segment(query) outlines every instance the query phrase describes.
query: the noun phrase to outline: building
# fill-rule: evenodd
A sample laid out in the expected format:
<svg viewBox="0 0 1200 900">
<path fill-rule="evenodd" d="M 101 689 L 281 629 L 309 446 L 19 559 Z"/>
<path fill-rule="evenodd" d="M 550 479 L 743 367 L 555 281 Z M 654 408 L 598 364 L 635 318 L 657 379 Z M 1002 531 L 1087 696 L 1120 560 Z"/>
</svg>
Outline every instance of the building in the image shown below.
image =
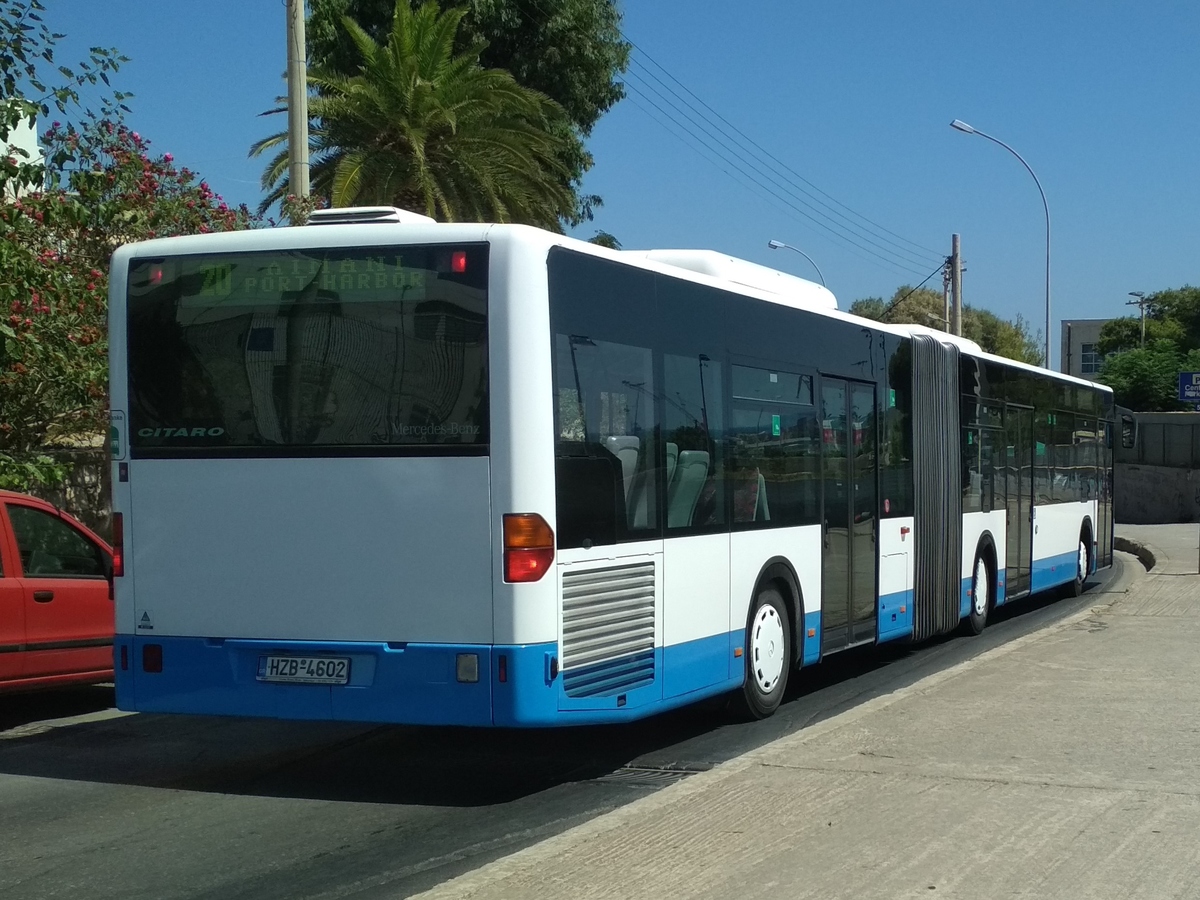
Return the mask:
<svg viewBox="0 0 1200 900">
<path fill-rule="evenodd" d="M 1076 377 L 1093 380 L 1099 371 L 1103 358 L 1098 349 L 1099 338 L 1102 327 L 1113 319 L 1076 319 L 1062 321 L 1062 327 L 1060 353 L 1060 371 Z"/>
<path fill-rule="evenodd" d="M 43 154 L 38 142 L 36 122 L 31 124 L 27 119 L 22 118 L 17 124 L 9 129 L 7 139 L 0 142 L 0 148 L 7 156 L 14 157 L 19 163 L 40 164 L 44 161 Z M 4 190 L 4 199 L 15 199 L 16 191 L 10 186 Z M 18 151 L 23 151 L 24 155 Z"/>
</svg>

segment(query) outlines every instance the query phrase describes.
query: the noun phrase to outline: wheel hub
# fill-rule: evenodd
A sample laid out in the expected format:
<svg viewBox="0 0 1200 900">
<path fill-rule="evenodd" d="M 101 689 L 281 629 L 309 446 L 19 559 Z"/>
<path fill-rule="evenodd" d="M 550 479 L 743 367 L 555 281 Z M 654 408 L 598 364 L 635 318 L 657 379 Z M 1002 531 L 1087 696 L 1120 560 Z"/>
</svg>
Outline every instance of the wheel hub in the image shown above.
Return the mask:
<svg viewBox="0 0 1200 900">
<path fill-rule="evenodd" d="M 976 565 L 973 595 L 973 608 L 976 616 L 982 616 L 987 612 L 990 602 L 990 582 L 986 563 L 983 559 L 979 559 Z"/>
<path fill-rule="evenodd" d="M 765 693 L 769 693 L 777 684 L 784 670 L 786 641 L 782 621 L 776 609 L 771 606 L 763 606 L 756 614 L 751 632 L 751 660 L 754 676 L 758 687 Z"/>
</svg>

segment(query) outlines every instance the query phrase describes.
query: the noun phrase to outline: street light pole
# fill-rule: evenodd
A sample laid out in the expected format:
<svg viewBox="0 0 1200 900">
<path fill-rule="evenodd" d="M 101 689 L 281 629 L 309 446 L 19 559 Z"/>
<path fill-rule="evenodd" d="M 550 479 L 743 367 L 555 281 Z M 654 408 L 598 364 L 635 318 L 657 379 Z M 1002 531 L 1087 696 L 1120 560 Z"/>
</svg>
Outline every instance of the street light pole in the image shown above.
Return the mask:
<svg viewBox="0 0 1200 900">
<path fill-rule="evenodd" d="M 1045 280 L 1045 357 L 1044 364 L 1047 369 L 1051 368 L 1051 299 L 1050 276 L 1050 217 L 1045 193 L 1036 174 L 1023 157 L 1014 149 L 1006 143 L 959 120 L 955 119 L 950 123 L 951 127 L 964 133 L 978 135 L 1000 145 L 1014 155 L 1022 164 L 1033 178 L 1038 188 L 1044 207 L 1046 227 Z"/>
<path fill-rule="evenodd" d="M 771 239 L 768 243 L 769 248 L 774 249 L 786 248 L 798 253 L 803 256 L 812 264 L 818 275 L 822 286 L 827 286 L 820 269 L 808 254 L 796 247 L 777 240 Z"/>
<path fill-rule="evenodd" d="M 1127 305 L 1135 305 L 1139 306 L 1140 312 L 1141 327 L 1140 344 L 1141 348 L 1144 349 L 1145 339 L 1145 322 L 1146 306 L 1149 302 L 1145 297 L 1144 292 L 1138 291 L 1134 291 L 1129 293 L 1129 295 L 1138 299 L 1127 301 Z"/>
</svg>

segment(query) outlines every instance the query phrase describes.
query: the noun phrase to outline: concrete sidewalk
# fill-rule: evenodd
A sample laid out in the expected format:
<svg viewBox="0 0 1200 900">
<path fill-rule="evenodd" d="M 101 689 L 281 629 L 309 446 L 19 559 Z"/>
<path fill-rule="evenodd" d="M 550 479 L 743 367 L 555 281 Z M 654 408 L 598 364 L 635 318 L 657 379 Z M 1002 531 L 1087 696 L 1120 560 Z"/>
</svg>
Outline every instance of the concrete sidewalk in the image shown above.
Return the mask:
<svg viewBox="0 0 1200 900">
<path fill-rule="evenodd" d="M 1123 582 L 1095 595 L 1091 609 L 762 748 L 420 895 L 435 898 L 795 898 L 1136 898 L 1200 898 L 1200 588 L 1196 525 L 1117 529 L 1127 538 L 1149 544 L 1158 564 L 1150 574 L 1127 555 Z"/>
</svg>

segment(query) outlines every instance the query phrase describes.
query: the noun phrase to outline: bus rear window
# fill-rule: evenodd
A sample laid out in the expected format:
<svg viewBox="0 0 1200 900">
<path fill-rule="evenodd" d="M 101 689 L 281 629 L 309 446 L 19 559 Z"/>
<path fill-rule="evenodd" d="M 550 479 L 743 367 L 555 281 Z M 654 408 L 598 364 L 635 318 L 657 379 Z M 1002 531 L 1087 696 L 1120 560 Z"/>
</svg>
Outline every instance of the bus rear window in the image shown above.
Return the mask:
<svg viewBox="0 0 1200 900">
<path fill-rule="evenodd" d="M 298 250 L 133 260 L 128 277 L 128 352 L 131 453 L 140 457 L 294 455 L 477 454 L 486 452 L 488 437 L 486 329 L 488 250 L 484 244 Z"/>
</svg>

